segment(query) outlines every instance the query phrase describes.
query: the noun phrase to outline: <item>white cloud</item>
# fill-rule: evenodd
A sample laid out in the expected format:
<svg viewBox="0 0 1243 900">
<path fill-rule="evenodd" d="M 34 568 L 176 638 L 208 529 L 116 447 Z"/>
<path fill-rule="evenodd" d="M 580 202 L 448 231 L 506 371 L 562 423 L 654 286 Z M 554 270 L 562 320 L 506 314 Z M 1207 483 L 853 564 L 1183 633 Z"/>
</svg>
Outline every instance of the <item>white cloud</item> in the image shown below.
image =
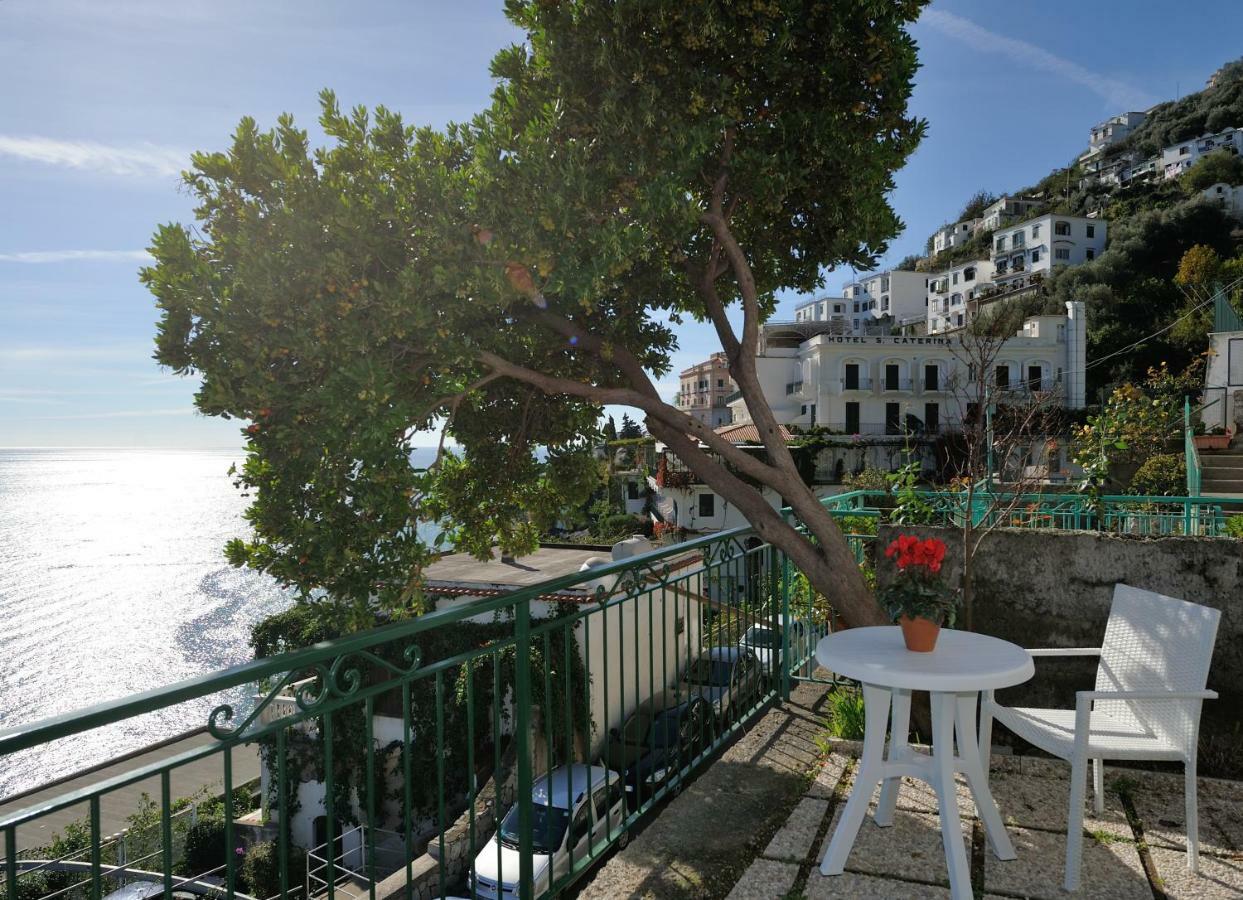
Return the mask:
<svg viewBox="0 0 1243 900">
<path fill-rule="evenodd" d="M 969 45 L 976 51 L 997 54 L 1060 77 L 1080 85 L 1102 97 L 1115 111 L 1144 110 L 1156 101 L 1148 92 L 1115 78 L 1093 71 L 1026 41 L 1010 38 L 988 30 L 963 17 L 939 9 L 928 9 L 924 13 L 919 21 L 946 35 Z"/>
<path fill-rule="evenodd" d="M 10 157 L 25 161 L 117 176 L 174 176 L 187 166 L 189 154 L 174 148 L 143 142 L 127 146 L 117 146 L 88 141 L 67 141 L 43 137 L 24 137 L 0 135 L 0 157 Z"/>
<path fill-rule="evenodd" d="M 53 251 L 34 251 L 7 253 L 0 253 L 0 262 L 37 264 L 82 261 L 117 262 L 152 262 L 152 256 L 145 250 L 55 250 Z"/>
</svg>

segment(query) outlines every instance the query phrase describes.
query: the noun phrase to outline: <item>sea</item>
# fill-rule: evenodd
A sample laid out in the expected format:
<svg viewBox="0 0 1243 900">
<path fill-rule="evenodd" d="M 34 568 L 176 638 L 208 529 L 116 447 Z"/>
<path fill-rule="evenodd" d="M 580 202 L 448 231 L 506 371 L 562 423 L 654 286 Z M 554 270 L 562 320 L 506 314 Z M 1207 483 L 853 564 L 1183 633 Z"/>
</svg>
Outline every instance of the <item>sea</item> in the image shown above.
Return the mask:
<svg viewBox="0 0 1243 900">
<path fill-rule="evenodd" d="M 249 631 L 257 621 L 292 604 L 292 597 L 265 575 L 231 567 L 222 555 L 226 540 L 249 533 L 243 514 L 247 501 L 234 486 L 228 470 L 242 455 L 236 451 L 77 449 L 0 449 L 0 731 L 20 726 L 249 661 Z M 219 702 L 250 703 L 252 692 L 241 690 L 162 710 L 0 759 L 0 800 L 206 724 L 207 715 Z"/>
</svg>

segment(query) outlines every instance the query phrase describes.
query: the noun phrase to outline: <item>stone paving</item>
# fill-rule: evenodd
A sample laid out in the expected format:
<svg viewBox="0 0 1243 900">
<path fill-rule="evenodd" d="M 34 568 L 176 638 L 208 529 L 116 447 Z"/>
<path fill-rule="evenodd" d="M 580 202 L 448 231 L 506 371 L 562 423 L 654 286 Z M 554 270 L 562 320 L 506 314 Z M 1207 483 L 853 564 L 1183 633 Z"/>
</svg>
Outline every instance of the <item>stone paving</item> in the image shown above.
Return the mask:
<svg viewBox="0 0 1243 900">
<path fill-rule="evenodd" d="M 818 866 L 853 783 L 858 744 L 837 742 L 805 795 L 791 804 L 788 818 L 728 894 L 728 900 L 862 898 L 949 898 L 948 883 L 935 797 L 926 784 L 905 778 L 892 827 L 883 829 L 865 819 L 842 876 L 821 877 Z M 1087 805 L 1081 889 L 1074 896 L 1104 900 L 1143 898 L 1243 898 L 1243 783 L 1200 779 L 1201 859 L 1198 876 L 1186 870 L 1182 776 L 1108 767 L 1106 812 L 1097 817 Z M 1069 767 L 1057 760 L 994 755 L 990 783 L 1019 858 L 1003 863 L 990 854 L 964 783 L 959 783 L 959 802 L 977 898 L 1066 898 L 1062 885 Z"/>
</svg>

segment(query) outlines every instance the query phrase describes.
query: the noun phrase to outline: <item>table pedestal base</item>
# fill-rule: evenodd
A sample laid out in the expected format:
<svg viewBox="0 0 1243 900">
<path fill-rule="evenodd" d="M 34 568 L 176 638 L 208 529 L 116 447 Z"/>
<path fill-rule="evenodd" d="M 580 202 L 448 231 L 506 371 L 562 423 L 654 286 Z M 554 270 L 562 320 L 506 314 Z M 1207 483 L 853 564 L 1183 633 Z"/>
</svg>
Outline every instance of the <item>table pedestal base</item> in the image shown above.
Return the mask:
<svg viewBox="0 0 1243 900">
<path fill-rule="evenodd" d="M 863 684 L 866 718 L 864 745 L 853 789 L 820 867 L 823 875 L 841 874 L 866 813 L 876 784 L 883 783 L 874 821 L 880 827 L 891 826 L 902 775 L 926 781 L 936 793 L 953 900 L 969 900 L 972 896 L 969 867 L 956 794 L 955 773 L 964 773 L 993 853 L 1003 861 L 1017 858 L 988 786 L 985 764 L 981 759 L 976 734 L 976 693 L 931 692 L 933 747 L 931 756 L 914 750 L 908 744 L 911 691 Z M 885 732 L 892 708 L 892 727 L 887 756 L 885 752 Z"/>
</svg>

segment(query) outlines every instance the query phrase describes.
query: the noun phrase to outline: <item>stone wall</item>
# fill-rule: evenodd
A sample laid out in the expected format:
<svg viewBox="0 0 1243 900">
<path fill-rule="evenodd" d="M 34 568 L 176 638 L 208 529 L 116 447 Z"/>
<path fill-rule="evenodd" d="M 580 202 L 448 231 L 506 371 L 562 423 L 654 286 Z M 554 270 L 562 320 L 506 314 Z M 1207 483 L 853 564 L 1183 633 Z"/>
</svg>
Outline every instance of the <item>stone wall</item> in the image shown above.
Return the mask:
<svg viewBox="0 0 1243 900">
<path fill-rule="evenodd" d="M 987 535 L 975 557 L 975 629 L 1027 647 L 1100 647 L 1115 584 L 1121 582 L 1219 609 L 1223 612 L 1207 686 L 1219 692 L 1219 700 L 1205 702 L 1202 727 L 1202 767 L 1238 766 L 1243 758 L 1236 750 L 1232 763 L 1223 756 L 1239 743 L 1239 710 L 1243 708 L 1243 541 L 1220 538 L 1174 537 L 1154 539 L 1122 535 L 1006 529 Z M 1092 689 L 1096 662 L 1070 659 L 1039 659 L 1034 680 L 998 694 L 1000 700 L 1011 705 L 1073 707 L 1075 690 Z M 947 542 L 947 573 L 951 584 L 957 584 L 961 573 L 961 532 L 954 529 L 881 526 L 877 546 L 883 549 L 899 532 L 939 537 Z M 894 571 L 880 556 L 878 579 L 883 585 Z"/>
</svg>

